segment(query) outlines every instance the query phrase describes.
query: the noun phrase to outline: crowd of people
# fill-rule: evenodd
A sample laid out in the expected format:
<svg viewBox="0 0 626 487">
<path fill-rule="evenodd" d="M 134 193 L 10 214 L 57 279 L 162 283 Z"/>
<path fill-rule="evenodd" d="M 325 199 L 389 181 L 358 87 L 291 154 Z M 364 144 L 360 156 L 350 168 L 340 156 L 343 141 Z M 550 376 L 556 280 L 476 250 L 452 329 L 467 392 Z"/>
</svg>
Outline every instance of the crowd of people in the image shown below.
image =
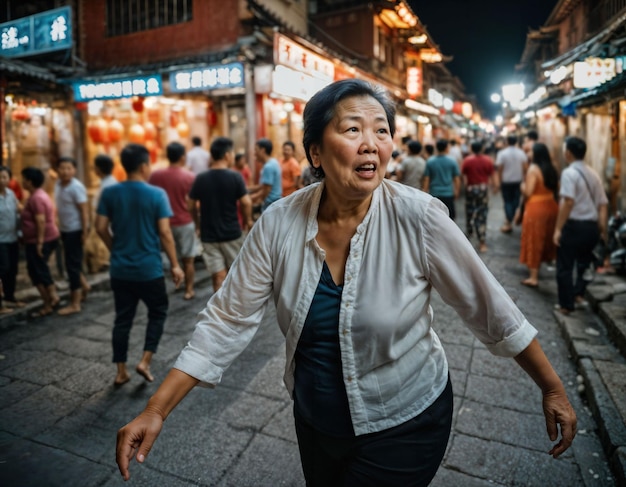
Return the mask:
<svg viewBox="0 0 626 487">
<path fill-rule="evenodd" d="M 395 107 L 384 94 L 362 81 L 346 80 L 323 89 L 307 104 L 304 114 L 305 167 L 295 158 L 296 144 L 285 140 L 279 162 L 270 139 L 259 139 L 253 148 L 259 176 L 254 181 L 245 154 L 236 154 L 232 139 L 215 137 L 208 153 L 196 136 L 190 151 L 176 141 L 165 148 L 169 166 L 153 172 L 146 147 L 129 143 L 119 154 L 127 179 L 119 183 L 113 176 L 113 160 L 100 154 L 94 164 L 102 185 L 93 200 L 96 215 L 92 226 L 85 186 L 76 178 L 76 161 L 63 157 L 57 167 L 58 179 L 52 199 L 42 188 L 46 177 L 40 169 L 27 167 L 21 173 L 26 196 L 17 197 L 9 169 L 0 166 L 0 278 L 3 286 L 1 314 L 23 305 L 14 296 L 20 240 L 24 245 L 28 274 L 44 302 L 36 316 L 50 315 L 61 303 L 47 261 L 61 245 L 70 289 L 69 302 L 57 312 L 61 315 L 79 313 L 90 289 L 83 273 L 84 248 L 97 248 L 108 262 L 115 308 L 112 344 L 116 387 L 131 380 L 127 367 L 129 336 L 139 301 L 146 303 L 148 320 L 142 357 L 134 370 L 149 382 L 155 380 L 149 368 L 169 314 L 162 252 L 175 286 L 184 283 L 184 300 L 194 300 L 194 262 L 200 254 L 212 278 L 214 294 L 200 314 L 193 337 L 142 415 L 121 431 L 118 440 L 118 464 L 125 479 L 133 454 L 142 462 L 168 413 L 198 383 L 216 385 L 225 369 L 254 336 L 269 298 L 277 305 L 277 321 L 287 340 L 285 383 L 294 400 L 294 414 L 304 472 L 309 485 L 327 485 L 338 478 L 361 485 L 393 480 L 398 485 L 414 485 L 406 479 L 431 479 L 443 457 L 451 424 L 452 394 L 445 355 L 433 329 L 429 304 L 431 286 L 459 311 L 468 327 L 495 354 L 513 357 L 541 388 L 550 439 L 563 438 L 550 452 L 557 457 L 569 446 L 575 433 L 575 417 L 561 383 L 535 339 L 536 332 L 483 265 L 471 242 L 476 235 L 479 253 L 488 251 L 486 236 L 490 194 L 502 190 L 505 218 L 500 231 L 513 235 L 515 223 L 521 224 L 521 260 L 530 273 L 520 284 L 537 288 L 541 263 L 557 263 L 558 311 L 566 315 L 583 305 L 593 246 L 606 235 L 607 201 L 599 176 L 584 162 L 586 143 L 572 136 L 563 144 L 566 167 L 559 176 L 546 144 L 532 131 L 522 140 L 510 134 L 504 148 L 488 156 L 485 141 L 438 140 L 431 144 L 407 138 L 394 151 Z M 466 232 L 455 225 L 457 199 L 464 192 Z M 417 445 L 404 460 L 405 437 Z"/>
</svg>

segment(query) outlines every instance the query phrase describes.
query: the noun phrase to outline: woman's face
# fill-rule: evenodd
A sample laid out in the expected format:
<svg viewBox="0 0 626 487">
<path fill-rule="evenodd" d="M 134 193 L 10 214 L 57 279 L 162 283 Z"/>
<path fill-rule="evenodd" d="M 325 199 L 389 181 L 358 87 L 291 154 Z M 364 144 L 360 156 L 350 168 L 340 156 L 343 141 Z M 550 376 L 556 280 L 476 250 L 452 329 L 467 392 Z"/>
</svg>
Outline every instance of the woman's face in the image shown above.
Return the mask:
<svg viewBox="0 0 626 487">
<path fill-rule="evenodd" d="M 385 110 L 377 100 L 369 96 L 359 96 L 344 99 L 336 105 L 335 116 L 325 128 L 321 144 L 312 144 L 310 151 L 314 166 L 324 169 L 326 190 L 349 199 L 368 198 L 384 179 L 393 148 L 393 143 Z"/>
</svg>

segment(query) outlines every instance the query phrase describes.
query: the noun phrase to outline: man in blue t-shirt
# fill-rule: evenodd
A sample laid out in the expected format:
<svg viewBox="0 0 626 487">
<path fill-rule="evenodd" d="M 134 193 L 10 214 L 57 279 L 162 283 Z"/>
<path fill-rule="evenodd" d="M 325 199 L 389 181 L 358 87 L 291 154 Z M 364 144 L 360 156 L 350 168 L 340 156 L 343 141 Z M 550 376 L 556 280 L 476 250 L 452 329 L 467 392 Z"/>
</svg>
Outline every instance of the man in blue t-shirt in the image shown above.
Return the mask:
<svg viewBox="0 0 626 487">
<path fill-rule="evenodd" d="M 255 145 L 254 152 L 255 159 L 263 165 L 259 185 L 249 188 L 249 192 L 254 204 L 262 204 L 261 210 L 263 211 L 282 196 L 282 177 L 280 164 L 276 159 L 271 156 L 273 148 L 272 142 L 269 139 L 263 138 L 257 141 Z"/>
<path fill-rule="evenodd" d="M 172 212 L 167 195 L 163 189 L 146 184 L 151 172 L 148 150 L 143 145 L 129 144 L 121 152 L 121 162 L 127 174 L 127 181 L 104 189 L 97 208 L 96 231 L 111 252 L 110 267 L 111 287 L 114 293 L 115 311 L 115 320 L 113 332 L 113 361 L 117 366 L 117 374 L 114 384 L 118 387 L 131 379 L 126 367 L 129 337 L 139 299 L 148 307 L 148 321 L 142 358 L 135 370 L 151 383 L 154 379 L 150 372 L 151 359 L 159 344 L 168 310 L 168 299 L 166 291 L 160 249 L 164 250 L 171 264 L 171 275 L 176 287 L 184 278 L 184 274 L 177 261 L 175 246 L 169 223 Z"/>
<path fill-rule="evenodd" d="M 433 196 L 441 200 L 447 206 L 450 216 L 454 221 L 456 215 L 455 210 L 454 200 L 458 197 L 460 189 L 460 173 L 458 165 L 456 161 L 447 155 L 448 147 L 448 141 L 444 139 L 439 139 L 436 144 L 437 154 L 428 159 L 424 173 L 423 180 L 423 191 L 428 192 Z"/>
</svg>

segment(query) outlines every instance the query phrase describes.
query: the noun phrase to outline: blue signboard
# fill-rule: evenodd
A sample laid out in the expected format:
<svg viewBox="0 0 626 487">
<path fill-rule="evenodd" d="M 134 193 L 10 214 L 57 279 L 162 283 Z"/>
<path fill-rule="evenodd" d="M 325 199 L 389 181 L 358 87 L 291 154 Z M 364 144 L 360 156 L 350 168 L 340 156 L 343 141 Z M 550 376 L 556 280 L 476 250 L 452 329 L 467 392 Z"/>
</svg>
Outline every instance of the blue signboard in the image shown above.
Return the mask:
<svg viewBox="0 0 626 487">
<path fill-rule="evenodd" d="M 229 88 L 244 87 L 244 69 L 242 63 L 230 63 L 204 67 L 173 72 L 170 75 L 170 91 L 175 92 L 199 91 Z"/>
<path fill-rule="evenodd" d="M 63 7 L 0 24 L 0 56 L 13 57 L 28 56 L 63 49 L 68 49 L 72 47 L 72 30 L 71 7 Z"/>
<path fill-rule="evenodd" d="M 72 82 L 75 102 L 87 102 L 93 100 L 112 99 L 136 96 L 156 96 L 162 94 L 162 80 L 160 75 L 151 75 L 153 76 L 116 78 L 103 81 L 95 81 L 83 80 Z"/>
</svg>

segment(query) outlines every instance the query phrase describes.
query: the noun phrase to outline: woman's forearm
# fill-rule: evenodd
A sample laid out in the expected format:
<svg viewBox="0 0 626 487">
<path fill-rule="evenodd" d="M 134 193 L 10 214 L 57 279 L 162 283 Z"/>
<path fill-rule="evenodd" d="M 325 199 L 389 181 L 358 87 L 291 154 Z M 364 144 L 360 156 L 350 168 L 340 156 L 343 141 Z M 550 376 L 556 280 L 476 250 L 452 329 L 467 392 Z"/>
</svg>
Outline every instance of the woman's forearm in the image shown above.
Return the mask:
<svg viewBox="0 0 626 487">
<path fill-rule="evenodd" d="M 200 381 L 177 369 L 171 369 L 163 382 L 159 387 L 156 392 L 150 399 L 146 407 L 146 411 L 155 412 L 164 420 L 193 387 L 195 387 Z"/>
<path fill-rule="evenodd" d="M 529 346 L 515 357 L 516 361 L 520 366 L 533 380 L 540 388 L 544 394 L 548 392 L 563 388 L 562 382 L 556 373 L 542 349 L 537 339 L 533 339 Z"/>
</svg>

